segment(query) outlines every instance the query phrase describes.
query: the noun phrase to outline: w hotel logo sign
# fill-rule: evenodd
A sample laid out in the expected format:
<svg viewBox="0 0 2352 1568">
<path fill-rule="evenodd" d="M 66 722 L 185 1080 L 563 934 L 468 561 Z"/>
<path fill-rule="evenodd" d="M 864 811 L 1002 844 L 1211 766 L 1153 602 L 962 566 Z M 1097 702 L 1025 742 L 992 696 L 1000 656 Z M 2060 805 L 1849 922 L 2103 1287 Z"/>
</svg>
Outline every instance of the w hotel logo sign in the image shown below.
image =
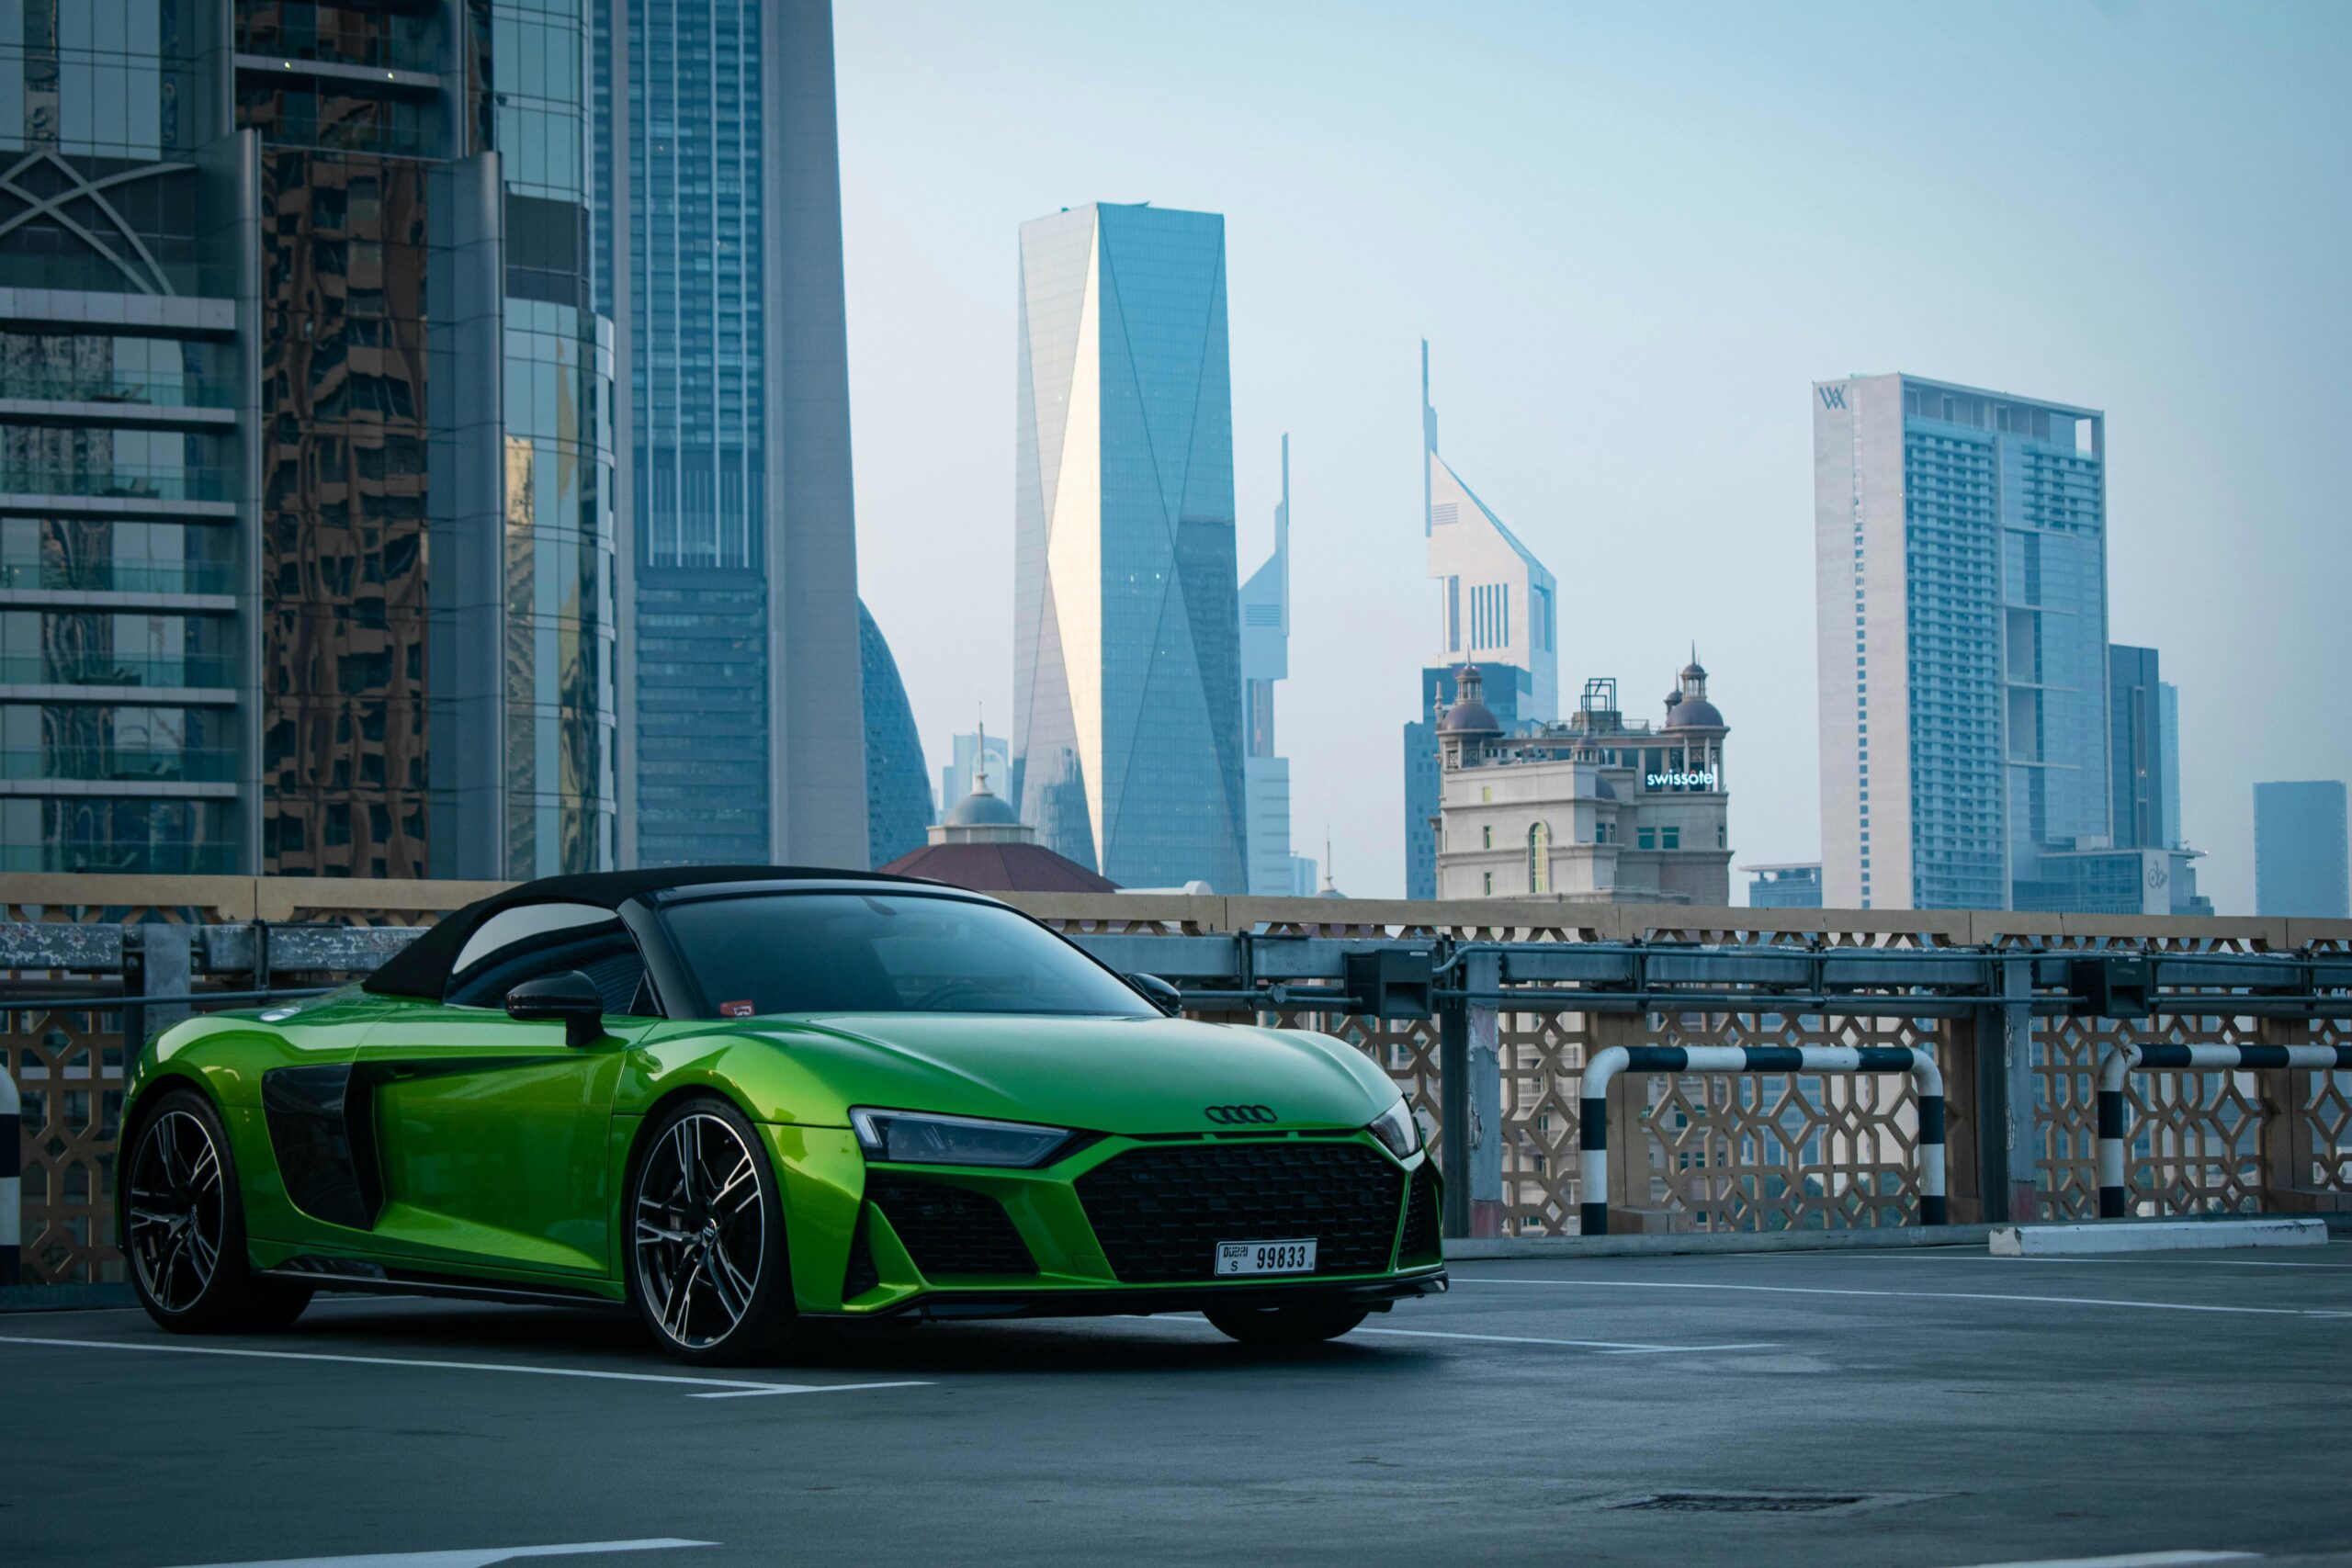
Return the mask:
<svg viewBox="0 0 2352 1568">
<path fill-rule="evenodd" d="M 1817 386 L 1816 389 L 1825 410 L 1847 411 L 1847 384 Z"/>
</svg>

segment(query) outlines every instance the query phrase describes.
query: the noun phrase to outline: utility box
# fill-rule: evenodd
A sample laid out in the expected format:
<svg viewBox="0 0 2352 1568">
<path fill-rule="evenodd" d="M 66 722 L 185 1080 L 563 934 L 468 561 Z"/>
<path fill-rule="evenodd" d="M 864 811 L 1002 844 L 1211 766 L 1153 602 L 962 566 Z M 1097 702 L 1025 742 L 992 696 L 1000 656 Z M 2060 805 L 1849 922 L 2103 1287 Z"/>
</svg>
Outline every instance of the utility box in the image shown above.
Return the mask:
<svg viewBox="0 0 2352 1568">
<path fill-rule="evenodd" d="M 1434 1015 L 1434 950 L 1402 951 L 1385 949 L 1344 954 L 1342 977 L 1355 1013 L 1384 1019 L 1424 1019 Z"/>
<path fill-rule="evenodd" d="M 2069 988 L 2079 999 L 2075 1006 L 2085 1015 L 2138 1019 L 2150 1013 L 2150 999 L 2154 988 L 2153 961 L 2140 956 L 2100 955 L 2072 959 L 2069 967 Z"/>
</svg>

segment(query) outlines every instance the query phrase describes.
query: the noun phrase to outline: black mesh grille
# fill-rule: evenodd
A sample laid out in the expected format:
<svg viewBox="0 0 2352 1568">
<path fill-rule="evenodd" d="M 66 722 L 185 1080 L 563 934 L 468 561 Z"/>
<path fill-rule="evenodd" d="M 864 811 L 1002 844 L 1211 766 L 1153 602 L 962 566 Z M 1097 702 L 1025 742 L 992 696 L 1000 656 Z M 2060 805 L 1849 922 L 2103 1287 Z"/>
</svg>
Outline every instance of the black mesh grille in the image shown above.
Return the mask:
<svg viewBox="0 0 2352 1568">
<path fill-rule="evenodd" d="M 1405 1174 L 1374 1150 L 1358 1144 L 1251 1141 L 1136 1149 L 1107 1161 L 1075 1183 L 1094 1231 L 1117 1278 L 1125 1283 L 1212 1279 L 1215 1246 L 1219 1242 L 1317 1238 L 1318 1275 L 1378 1273 L 1388 1267 L 1403 1194 Z"/>
<path fill-rule="evenodd" d="M 953 1274 L 1035 1274 L 1036 1263 L 1001 1205 L 989 1194 L 944 1184 L 879 1175 L 868 1180 L 867 1196 L 884 1213 L 918 1269 L 927 1277 Z"/>
<path fill-rule="evenodd" d="M 1440 1227 L 1435 1180 L 1427 1163 L 1413 1177 L 1408 1193 L 1405 1219 L 1397 1250 L 1399 1262 L 1437 1257 L 1441 1251 Z"/>
</svg>

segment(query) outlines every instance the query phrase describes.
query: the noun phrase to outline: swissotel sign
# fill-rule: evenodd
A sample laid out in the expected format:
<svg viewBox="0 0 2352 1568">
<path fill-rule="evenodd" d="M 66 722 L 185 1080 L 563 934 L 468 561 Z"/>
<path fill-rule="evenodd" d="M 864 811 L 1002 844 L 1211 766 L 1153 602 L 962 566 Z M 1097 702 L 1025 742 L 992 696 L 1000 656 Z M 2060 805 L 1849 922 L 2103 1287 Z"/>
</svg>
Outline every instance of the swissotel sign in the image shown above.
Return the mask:
<svg viewBox="0 0 2352 1568">
<path fill-rule="evenodd" d="M 1710 768 L 1699 771 L 1648 772 L 1645 776 L 1645 788 L 1652 791 L 1666 790 L 1714 790 L 1717 784 L 1717 770 Z"/>
</svg>

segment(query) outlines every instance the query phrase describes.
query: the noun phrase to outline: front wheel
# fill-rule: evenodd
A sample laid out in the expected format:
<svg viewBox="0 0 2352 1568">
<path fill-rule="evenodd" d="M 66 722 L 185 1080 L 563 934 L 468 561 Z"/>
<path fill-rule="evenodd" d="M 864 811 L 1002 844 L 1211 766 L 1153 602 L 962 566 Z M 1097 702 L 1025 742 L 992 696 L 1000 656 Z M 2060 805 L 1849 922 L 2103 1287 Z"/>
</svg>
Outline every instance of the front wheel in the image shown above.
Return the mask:
<svg viewBox="0 0 2352 1568">
<path fill-rule="evenodd" d="M 1227 1336 L 1244 1345 L 1269 1347 L 1300 1347 L 1327 1341 L 1343 1336 L 1357 1327 L 1370 1313 L 1368 1308 L 1340 1303 L 1319 1303 L 1268 1307 L 1227 1307 L 1208 1309 L 1204 1314 L 1210 1323 Z"/>
<path fill-rule="evenodd" d="M 787 1351 L 797 1337 L 778 1182 L 751 1122 L 732 1104 L 715 1097 L 698 1097 L 675 1105 L 645 1134 L 628 1192 L 631 1233 L 628 1281 L 629 1296 L 656 1338 L 675 1357 L 693 1363 L 736 1365 L 774 1359 Z"/>
<path fill-rule="evenodd" d="M 158 1325 L 175 1332 L 263 1332 L 287 1327 L 304 1311 L 313 1292 L 307 1287 L 259 1277 L 251 1268 L 233 1151 L 219 1117 L 209 1101 L 193 1089 L 175 1089 L 164 1094 L 140 1124 L 128 1166 L 125 1242 L 132 1284 L 142 1305 Z"/>
</svg>

